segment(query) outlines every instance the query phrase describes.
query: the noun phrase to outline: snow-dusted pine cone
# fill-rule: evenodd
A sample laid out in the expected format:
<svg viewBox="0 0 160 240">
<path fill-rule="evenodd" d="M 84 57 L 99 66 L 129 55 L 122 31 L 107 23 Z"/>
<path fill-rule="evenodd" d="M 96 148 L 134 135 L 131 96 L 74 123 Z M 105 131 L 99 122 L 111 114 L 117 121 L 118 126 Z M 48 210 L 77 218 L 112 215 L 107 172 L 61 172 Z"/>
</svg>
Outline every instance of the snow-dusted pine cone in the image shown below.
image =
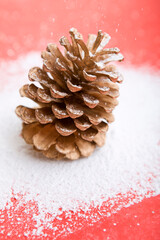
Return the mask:
<svg viewBox="0 0 160 240">
<path fill-rule="evenodd" d="M 36 67 L 29 70 L 29 81 L 39 83 L 39 88 L 32 83 L 24 85 L 20 90 L 21 96 L 29 98 L 36 102 L 38 106 L 34 108 L 30 108 L 23 106 L 19 106 L 15 109 L 17 114 L 23 121 L 22 135 L 26 142 L 33 145 L 35 149 L 41 151 L 46 157 L 58 159 L 67 158 L 72 160 L 77 159 L 81 156 L 89 156 L 94 150 L 96 145 L 101 146 L 105 143 L 105 136 L 108 129 L 108 124 L 114 121 L 112 111 L 118 103 L 117 98 L 119 95 L 119 89 L 118 85 L 122 80 L 121 74 L 117 72 L 115 66 L 108 64 L 112 61 L 119 61 L 123 60 L 123 56 L 119 52 L 119 48 L 107 48 L 103 49 L 110 39 L 110 35 L 99 30 L 97 35 L 90 34 L 86 45 L 84 42 L 82 36 L 76 29 L 73 28 L 69 31 L 71 39 L 71 44 L 65 36 L 60 39 L 60 43 L 65 49 L 64 56 L 60 51 L 56 44 L 48 44 L 46 51 L 43 51 L 41 55 L 43 59 L 43 69 Z"/>
</svg>

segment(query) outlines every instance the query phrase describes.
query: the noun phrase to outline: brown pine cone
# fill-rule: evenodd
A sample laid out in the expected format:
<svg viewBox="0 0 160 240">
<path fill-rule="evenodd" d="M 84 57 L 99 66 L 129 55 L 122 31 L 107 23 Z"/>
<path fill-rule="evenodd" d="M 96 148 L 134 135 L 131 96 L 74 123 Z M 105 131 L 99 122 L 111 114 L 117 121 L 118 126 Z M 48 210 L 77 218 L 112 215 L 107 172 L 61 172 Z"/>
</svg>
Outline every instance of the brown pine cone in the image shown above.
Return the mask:
<svg viewBox="0 0 160 240">
<path fill-rule="evenodd" d="M 105 143 L 105 136 L 108 129 L 108 123 L 115 121 L 112 112 L 118 102 L 116 98 L 119 96 L 119 88 L 117 84 L 123 81 L 121 74 L 117 72 L 115 66 L 108 64 L 112 61 L 119 61 L 123 60 L 123 56 L 119 52 L 119 48 L 107 48 L 103 49 L 110 39 L 110 35 L 99 30 L 97 35 L 90 34 L 86 45 L 84 42 L 82 36 L 76 29 L 73 28 L 69 31 L 71 39 L 71 44 L 65 36 L 60 39 L 60 43 L 65 49 L 64 56 L 60 51 L 56 44 L 48 44 L 46 51 L 43 51 L 41 55 L 43 59 L 43 69 L 37 67 L 31 68 L 28 75 L 31 82 L 38 81 L 39 87 L 33 84 L 26 84 L 19 90 L 22 97 L 30 98 L 39 105 L 35 108 L 30 108 L 23 106 L 16 107 L 16 113 L 23 121 L 22 135 L 26 142 L 33 145 L 35 149 L 41 151 L 46 157 L 58 159 L 65 158 L 73 160 L 77 159 L 81 156 L 89 156 L 94 150 L 96 145 L 101 146 Z"/>
</svg>

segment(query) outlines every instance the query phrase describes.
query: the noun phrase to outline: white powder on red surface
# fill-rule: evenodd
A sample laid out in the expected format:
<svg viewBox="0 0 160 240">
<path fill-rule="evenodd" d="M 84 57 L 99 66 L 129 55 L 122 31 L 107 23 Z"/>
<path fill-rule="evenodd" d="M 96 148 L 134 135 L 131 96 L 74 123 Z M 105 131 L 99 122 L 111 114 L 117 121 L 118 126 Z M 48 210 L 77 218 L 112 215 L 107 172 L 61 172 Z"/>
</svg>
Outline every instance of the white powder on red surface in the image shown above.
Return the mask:
<svg viewBox="0 0 160 240">
<path fill-rule="evenodd" d="M 160 153 L 160 148 L 159 144 L 160 136 L 160 77 L 149 72 L 145 69 L 140 70 L 132 68 L 121 69 L 125 80 L 120 89 L 119 105 L 114 112 L 116 121 L 111 125 L 107 135 L 106 146 L 96 150 L 91 157 L 73 161 L 61 161 L 47 160 L 40 154 L 34 151 L 31 146 L 26 144 L 20 136 L 21 128 L 21 122 L 15 114 L 15 109 L 17 105 L 22 104 L 35 105 L 31 101 L 20 97 L 18 90 L 24 83 L 28 83 L 27 75 L 30 67 L 37 65 L 41 66 L 42 64 L 39 53 L 31 53 L 15 61 L 9 62 L 1 62 L 0 67 L 0 130 L 0 208 L 3 208 L 12 195 L 12 188 L 15 193 L 27 193 L 26 199 L 34 199 L 38 202 L 40 213 L 44 210 L 55 215 L 59 213 L 59 208 L 76 211 L 80 207 L 85 210 L 91 203 L 95 205 L 101 205 L 103 201 L 115 196 L 120 193 L 125 195 L 129 192 L 135 192 L 138 196 L 145 197 L 149 191 L 156 195 L 160 193 L 160 167 L 159 163 Z M 130 202 L 127 206 L 133 203 Z"/>
</svg>

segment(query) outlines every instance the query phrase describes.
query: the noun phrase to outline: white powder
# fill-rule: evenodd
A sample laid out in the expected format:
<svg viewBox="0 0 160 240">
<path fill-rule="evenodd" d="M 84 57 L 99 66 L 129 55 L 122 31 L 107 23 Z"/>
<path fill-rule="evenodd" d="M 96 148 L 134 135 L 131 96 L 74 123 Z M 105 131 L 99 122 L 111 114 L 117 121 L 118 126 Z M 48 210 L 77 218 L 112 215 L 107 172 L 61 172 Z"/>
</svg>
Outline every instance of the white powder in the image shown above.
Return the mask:
<svg viewBox="0 0 160 240">
<path fill-rule="evenodd" d="M 11 188 L 15 193 L 28 193 L 26 197 L 38 201 L 40 213 L 44 210 L 53 213 L 55 217 L 59 212 L 60 206 L 64 210 L 71 210 L 75 211 L 80 207 L 85 210 L 87 206 L 94 202 L 94 205 L 101 205 L 103 201 L 115 196 L 119 193 L 126 194 L 129 192 L 134 192 L 142 198 L 137 197 L 137 201 L 143 198 L 149 191 L 153 191 L 156 196 L 160 191 L 160 168 L 159 163 L 160 151 L 160 147 L 158 143 L 160 139 L 159 133 L 160 127 L 160 101 L 159 86 L 160 88 L 159 76 L 149 73 L 145 70 L 129 69 L 120 69 L 123 73 L 125 82 L 121 85 L 119 103 L 115 111 L 115 123 L 112 124 L 107 135 L 106 145 L 102 148 L 98 149 L 88 158 L 81 159 L 76 161 L 61 161 L 47 160 L 40 154 L 32 150 L 31 146 L 26 144 L 20 136 L 21 126 L 21 122 L 15 114 L 16 105 L 23 104 L 35 105 L 29 100 L 20 98 L 18 90 L 24 83 L 28 83 L 27 76 L 30 67 L 42 64 L 39 53 L 31 53 L 13 62 L 2 62 L 0 66 L 1 86 L 3 82 L 8 82 L 4 88 L 0 91 L 0 208 L 4 207 L 11 195 Z M 127 207 L 134 202 L 130 201 Z"/>
</svg>

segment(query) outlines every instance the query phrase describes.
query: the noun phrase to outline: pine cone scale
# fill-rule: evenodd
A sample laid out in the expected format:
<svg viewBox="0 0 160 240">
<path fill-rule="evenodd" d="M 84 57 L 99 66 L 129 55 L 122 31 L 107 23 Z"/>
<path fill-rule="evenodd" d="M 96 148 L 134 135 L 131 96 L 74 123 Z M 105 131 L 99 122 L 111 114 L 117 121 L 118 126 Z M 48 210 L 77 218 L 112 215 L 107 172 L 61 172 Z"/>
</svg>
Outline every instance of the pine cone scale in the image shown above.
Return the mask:
<svg viewBox="0 0 160 240">
<path fill-rule="evenodd" d="M 96 146 L 95 143 L 87 141 L 79 137 L 77 138 L 76 139 L 76 145 L 77 145 L 80 152 L 82 156 L 87 157 L 91 155 L 94 150 Z"/>
<path fill-rule="evenodd" d="M 42 124 L 46 124 L 54 122 L 55 118 L 56 119 L 51 110 L 49 107 L 43 107 L 45 108 L 36 109 L 35 112 L 35 116 L 38 122 Z"/>
<path fill-rule="evenodd" d="M 55 145 L 57 151 L 63 154 L 67 154 L 73 151 L 74 148 L 76 147 L 75 142 L 75 137 L 72 133 L 72 135 L 65 137 L 65 138 L 61 136 L 60 135 L 57 140 L 56 147 Z"/>
<path fill-rule="evenodd" d="M 72 120 L 68 118 L 65 119 L 57 120 L 55 124 L 55 127 L 57 131 L 58 132 L 63 136 L 68 136 L 77 131 L 77 130 L 73 121 L 74 120 Z"/>
<path fill-rule="evenodd" d="M 92 126 L 91 122 L 85 117 L 83 116 L 81 117 L 80 117 L 76 119 L 74 119 L 74 122 L 76 126 L 79 130 L 84 131 Z"/>
<path fill-rule="evenodd" d="M 79 84 L 74 83 L 71 79 L 67 79 L 67 85 L 68 89 L 72 92 L 78 92 L 82 90 L 82 86 Z"/>
<path fill-rule="evenodd" d="M 52 110 L 52 111 L 56 118 L 61 119 L 70 117 L 69 116 L 69 115 L 67 111 L 66 110 L 65 104 L 63 103 L 52 103 L 52 108 L 51 106 Z"/>
<path fill-rule="evenodd" d="M 66 110 L 71 118 L 74 119 L 80 117 L 84 114 L 83 108 L 80 104 L 76 103 L 74 103 L 70 100 L 71 101 L 66 100 L 65 102 L 66 106 Z"/>
<path fill-rule="evenodd" d="M 22 135 L 25 140 L 28 144 L 33 144 L 33 136 L 37 134 L 40 130 L 41 128 L 42 130 L 42 125 L 40 125 L 40 124 L 36 122 L 37 123 L 27 124 L 23 123 Z"/>
<path fill-rule="evenodd" d="M 44 126 L 38 133 L 33 136 L 33 143 L 35 147 L 39 150 L 48 150 L 50 146 L 54 145 L 56 142 L 57 137 L 58 139 L 59 134 L 55 130 L 55 126 L 52 124 L 48 124 Z"/>
</svg>

